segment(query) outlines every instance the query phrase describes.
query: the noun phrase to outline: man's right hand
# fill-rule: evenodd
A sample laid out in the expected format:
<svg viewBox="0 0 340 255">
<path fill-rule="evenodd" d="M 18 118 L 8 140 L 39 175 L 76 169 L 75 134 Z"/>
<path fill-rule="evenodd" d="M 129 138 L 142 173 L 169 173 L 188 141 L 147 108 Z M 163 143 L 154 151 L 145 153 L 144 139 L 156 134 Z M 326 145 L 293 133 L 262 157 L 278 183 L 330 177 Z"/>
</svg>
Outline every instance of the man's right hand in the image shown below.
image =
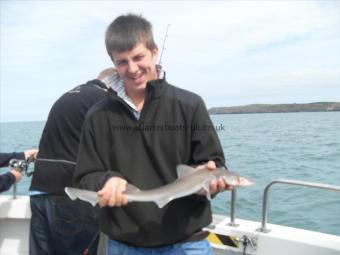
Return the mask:
<svg viewBox="0 0 340 255">
<path fill-rule="evenodd" d="M 123 193 L 126 189 L 127 181 L 119 177 L 111 177 L 111 178 L 107 180 L 102 189 L 97 192 L 99 199 L 99 205 L 102 207 L 108 206 L 111 207 L 118 207 L 126 205 L 128 203 L 128 199 L 127 198 Z"/>
<path fill-rule="evenodd" d="M 19 171 L 12 169 L 14 170 L 9 171 L 14 175 L 15 179 L 15 181 L 16 183 L 20 181 L 22 177 L 22 175 Z"/>
</svg>

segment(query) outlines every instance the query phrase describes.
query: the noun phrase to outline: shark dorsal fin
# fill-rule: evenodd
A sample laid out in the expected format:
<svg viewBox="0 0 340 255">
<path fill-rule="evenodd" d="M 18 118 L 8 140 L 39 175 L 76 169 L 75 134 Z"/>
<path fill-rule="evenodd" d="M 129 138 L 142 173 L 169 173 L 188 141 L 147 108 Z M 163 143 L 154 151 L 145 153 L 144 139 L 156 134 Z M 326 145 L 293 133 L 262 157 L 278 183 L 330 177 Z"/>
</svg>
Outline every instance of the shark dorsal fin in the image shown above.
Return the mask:
<svg viewBox="0 0 340 255">
<path fill-rule="evenodd" d="M 140 190 L 140 189 L 133 185 L 129 183 L 126 185 L 126 190 L 123 192 L 139 192 Z"/>
<path fill-rule="evenodd" d="M 193 173 L 197 171 L 196 169 L 187 165 L 181 164 L 177 166 L 176 171 L 177 169 L 177 174 L 178 178 L 180 178 L 186 175 Z"/>
</svg>

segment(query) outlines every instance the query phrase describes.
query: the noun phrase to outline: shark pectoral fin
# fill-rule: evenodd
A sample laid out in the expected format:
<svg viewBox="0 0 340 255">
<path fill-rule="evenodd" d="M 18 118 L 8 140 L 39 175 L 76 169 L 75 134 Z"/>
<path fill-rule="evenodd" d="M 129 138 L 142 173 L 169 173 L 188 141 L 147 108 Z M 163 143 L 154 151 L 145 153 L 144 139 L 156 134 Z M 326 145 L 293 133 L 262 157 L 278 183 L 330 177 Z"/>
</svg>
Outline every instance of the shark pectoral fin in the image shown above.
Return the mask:
<svg viewBox="0 0 340 255">
<path fill-rule="evenodd" d="M 177 173 L 178 178 L 180 178 L 186 175 L 193 173 L 197 171 L 198 170 L 194 168 L 187 165 L 181 164 L 176 167 Z"/>
<path fill-rule="evenodd" d="M 160 209 L 161 208 L 162 208 L 167 204 L 173 200 L 173 198 L 168 198 L 166 199 L 161 199 L 154 201 Z"/>
</svg>

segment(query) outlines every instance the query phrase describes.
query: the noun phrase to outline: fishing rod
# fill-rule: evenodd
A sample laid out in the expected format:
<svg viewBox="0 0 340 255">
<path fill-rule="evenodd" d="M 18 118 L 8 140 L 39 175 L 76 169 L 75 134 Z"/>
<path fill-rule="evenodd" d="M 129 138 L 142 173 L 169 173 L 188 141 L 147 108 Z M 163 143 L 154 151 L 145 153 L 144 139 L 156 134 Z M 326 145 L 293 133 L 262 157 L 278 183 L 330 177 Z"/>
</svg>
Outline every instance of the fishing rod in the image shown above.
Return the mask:
<svg viewBox="0 0 340 255">
<path fill-rule="evenodd" d="M 17 159 L 11 159 L 9 163 L 9 167 L 21 173 L 23 173 L 27 176 L 29 177 L 35 172 L 33 171 L 29 171 L 28 169 L 29 165 L 35 161 L 47 162 L 60 163 L 64 163 L 74 165 L 76 165 L 76 162 L 66 160 L 58 159 L 48 159 L 40 158 L 34 159 L 33 157 L 29 157 L 29 158 L 25 160 Z"/>
<path fill-rule="evenodd" d="M 168 36 L 168 31 L 170 24 L 167 25 L 167 26 L 165 35 L 162 48 L 159 60 L 159 63 L 158 63 L 161 67 L 162 62 L 161 62 L 164 50 L 165 50 L 165 43 Z"/>
</svg>

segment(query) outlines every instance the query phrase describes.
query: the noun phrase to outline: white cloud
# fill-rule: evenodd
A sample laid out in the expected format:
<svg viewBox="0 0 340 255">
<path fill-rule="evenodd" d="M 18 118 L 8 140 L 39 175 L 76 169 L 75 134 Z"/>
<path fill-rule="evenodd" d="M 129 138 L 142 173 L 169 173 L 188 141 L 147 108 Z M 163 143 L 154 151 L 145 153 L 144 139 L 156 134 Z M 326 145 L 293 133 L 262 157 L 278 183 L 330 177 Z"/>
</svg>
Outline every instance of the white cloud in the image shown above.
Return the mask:
<svg viewBox="0 0 340 255">
<path fill-rule="evenodd" d="M 19 119 L 36 111 L 38 118 L 46 118 L 47 113 L 54 100 L 69 88 L 94 77 L 102 69 L 112 64 L 106 54 L 103 41 L 104 31 L 114 17 L 127 12 L 141 13 L 153 23 L 156 40 L 161 47 L 166 26 L 170 24 L 169 35 L 162 61 L 167 67 L 169 82 L 201 94 L 209 106 L 215 105 L 216 98 L 220 98 L 219 105 L 230 105 L 228 98 L 233 95 L 233 102 L 251 102 L 264 100 L 263 95 L 275 95 L 279 90 L 283 101 L 289 101 L 291 97 L 291 88 L 305 89 L 310 98 L 316 99 L 313 93 L 322 94 L 322 98 L 335 98 L 336 91 L 340 95 L 340 88 L 335 88 L 339 81 L 340 55 L 340 2 L 306 1 L 180 1 L 48 1 L 1 1 L 1 100 L 0 107 L 1 121 L 11 118 Z M 28 105 L 22 113 L 22 105 L 13 106 L 12 101 L 20 100 Z M 322 86 L 333 86 L 332 94 L 322 93 Z"/>
</svg>

